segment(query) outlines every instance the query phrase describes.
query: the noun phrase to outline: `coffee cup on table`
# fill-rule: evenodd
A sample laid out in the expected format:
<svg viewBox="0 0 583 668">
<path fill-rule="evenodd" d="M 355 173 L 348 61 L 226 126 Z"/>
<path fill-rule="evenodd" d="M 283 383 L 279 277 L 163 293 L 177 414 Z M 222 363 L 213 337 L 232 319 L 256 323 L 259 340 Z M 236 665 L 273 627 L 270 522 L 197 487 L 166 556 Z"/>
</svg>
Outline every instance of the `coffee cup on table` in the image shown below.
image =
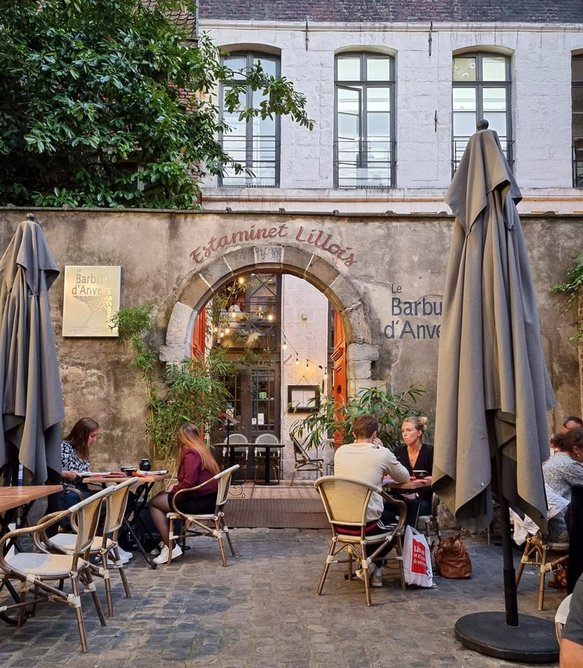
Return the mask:
<svg viewBox="0 0 583 668">
<path fill-rule="evenodd" d="M 415 478 L 420 479 L 422 479 L 428 476 L 429 476 L 429 472 L 426 470 L 413 470 L 413 474 Z"/>
</svg>

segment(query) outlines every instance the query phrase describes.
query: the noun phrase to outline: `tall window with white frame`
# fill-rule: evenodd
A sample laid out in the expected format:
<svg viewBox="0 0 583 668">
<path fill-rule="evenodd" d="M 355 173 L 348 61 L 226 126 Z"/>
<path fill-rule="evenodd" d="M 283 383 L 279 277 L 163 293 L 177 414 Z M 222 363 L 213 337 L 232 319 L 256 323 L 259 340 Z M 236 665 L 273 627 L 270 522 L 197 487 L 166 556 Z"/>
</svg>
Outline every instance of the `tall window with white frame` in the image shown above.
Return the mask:
<svg viewBox="0 0 583 668">
<path fill-rule="evenodd" d="M 513 160 L 513 144 L 510 112 L 511 108 L 511 91 L 510 58 L 500 54 L 481 52 L 454 56 L 453 61 L 452 101 L 453 121 L 452 172 L 456 170 L 470 137 L 476 130 L 477 120 L 486 119 L 489 123 L 489 128 L 497 132 L 505 155 L 512 166 Z"/>
<path fill-rule="evenodd" d="M 572 137 L 573 167 L 573 186 L 577 188 L 583 188 L 583 55 L 577 55 L 572 57 Z"/>
<path fill-rule="evenodd" d="M 341 188 L 388 188 L 395 186 L 394 97 L 394 61 L 391 56 L 374 53 L 346 53 L 337 56 L 336 65 L 335 181 L 335 186 Z"/>
<path fill-rule="evenodd" d="M 229 113 L 224 106 L 225 95 L 235 82 L 245 82 L 247 71 L 259 62 L 267 75 L 279 76 L 280 62 L 277 56 L 255 53 L 234 53 L 224 58 L 224 64 L 234 72 L 233 80 L 223 82 L 221 93 L 221 116 L 230 129 L 222 134 L 221 140 L 223 148 L 235 162 L 239 163 L 246 170 L 237 174 L 233 167 L 228 165 L 224 167 L 222 175 L 219 180 L 219 185 L 226 187 L 278 187 L 280 175 L 280 120 L 278 116 L 267 118 L 254 117 L 247 120 L 240 120 L 240 111 L 246 109 L 259 106 L 263 98 L 262 91 L 253 91 L 250 86 L 243 89 L 239 97 L 239 109 Z"/>
</svg>

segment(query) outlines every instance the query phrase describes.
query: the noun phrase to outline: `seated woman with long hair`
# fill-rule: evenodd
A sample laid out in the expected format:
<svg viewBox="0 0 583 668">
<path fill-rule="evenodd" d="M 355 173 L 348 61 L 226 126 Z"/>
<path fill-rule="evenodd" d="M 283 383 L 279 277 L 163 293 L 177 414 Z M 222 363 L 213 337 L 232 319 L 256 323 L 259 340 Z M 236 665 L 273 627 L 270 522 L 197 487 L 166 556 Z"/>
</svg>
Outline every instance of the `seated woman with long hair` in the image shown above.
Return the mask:
<svg viewBox="0 0 583 668">
<path fill-rule="evenodd" d="M 172 498 L 178 491 L 199 485 L 209 480 L 220 471 L 219 466 L 209 450 L 204 444 L 196 426 L 190 423 L 184 423 L 179 430 L 177 438 L 178 449 L 177 456 L 177 483 L 169 491 L 160 493 L 150 500 L 150 511 L 152 519 L 162 539 L 164 546 L 159 556 L 154 559 L 154 563 L 161 564 L 167 563 L 169 558 L 169 525 L 166 515 L 171 509 L 170 504 Z M 212 481 L 199 493 L 183 494 L 180 498 L 180 510 L 185 513 L 198 514 L 206 514 L 214 512 L 218 487 L 218 482 Z M 182 554 L 181 546 L 175 545 L 172 551 L 172 560 Z"/>
<path fill-rule="evenodd" d="M 94 493 L 89 488 L 83 481 L 82 474 L 91 472 L 89 456 L 90 449 L 95 443 L 99 435 L 99 424 L 91 418 L 85 417 L 78 420 L 71 429 L 69 433 L 63 440 L 61 444 L 62 476 L 64 487 L 64 498 L 62 504 L 62 508 L 68 508 Z"/>
</svg>

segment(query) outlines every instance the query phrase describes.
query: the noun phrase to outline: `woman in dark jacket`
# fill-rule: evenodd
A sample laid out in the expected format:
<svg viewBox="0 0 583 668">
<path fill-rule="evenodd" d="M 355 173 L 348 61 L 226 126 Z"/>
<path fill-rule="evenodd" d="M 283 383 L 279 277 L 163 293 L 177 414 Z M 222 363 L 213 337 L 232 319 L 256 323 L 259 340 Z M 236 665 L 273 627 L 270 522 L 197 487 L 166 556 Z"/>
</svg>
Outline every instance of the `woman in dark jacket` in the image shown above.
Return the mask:
<svg viewBox="0 0 583 668">
<path fill-rule="evenodd" d="M 409 470 L 410 476 L 415 471 L 424 470 L 430 476 L 432 472 L 433 462 L 433 446 L 423 442 L 429 418 L 424 417 L 407 417 L 402 424 L 401 431 L 403 443 L 396 448 L 395 455 L 398 461 Z M 432 489 L 428 487 L 413 494 L 403 494 L 402 497 L 408 506 L 407 523 L 414 526 L 418 516 L 431 514 Z"/>
</svg>

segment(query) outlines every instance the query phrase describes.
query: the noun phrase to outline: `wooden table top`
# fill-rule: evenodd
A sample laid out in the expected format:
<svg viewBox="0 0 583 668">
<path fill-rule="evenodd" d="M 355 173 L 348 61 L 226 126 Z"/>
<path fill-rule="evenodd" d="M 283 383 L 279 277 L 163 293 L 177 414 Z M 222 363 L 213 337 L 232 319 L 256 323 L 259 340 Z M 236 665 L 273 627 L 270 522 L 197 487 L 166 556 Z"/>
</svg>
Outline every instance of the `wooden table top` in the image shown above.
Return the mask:
<svg viewBox="0 0 583 668">
<path fill-rule="evenodd" d="M 116 484 L 127 479 L 128 476 L 84 476 L 81 482 L 88 484 Z M 161 473 L 149 475 L 139 475 L 129 476 L 143 484 L 169 479 L 172 475 L 168 472 L 162 474 Z"/>
<path fill-rule="evenodd" d="M 14 486 L 0 487 L 0 512 L 4 512 L 8 510 L 13 509 L 31 502 L 37 499 L 45 497 L 51 494 L 61 492 L 63 488 L 61 485 L 35 485 L 31 486 Z"/>
</svg>

